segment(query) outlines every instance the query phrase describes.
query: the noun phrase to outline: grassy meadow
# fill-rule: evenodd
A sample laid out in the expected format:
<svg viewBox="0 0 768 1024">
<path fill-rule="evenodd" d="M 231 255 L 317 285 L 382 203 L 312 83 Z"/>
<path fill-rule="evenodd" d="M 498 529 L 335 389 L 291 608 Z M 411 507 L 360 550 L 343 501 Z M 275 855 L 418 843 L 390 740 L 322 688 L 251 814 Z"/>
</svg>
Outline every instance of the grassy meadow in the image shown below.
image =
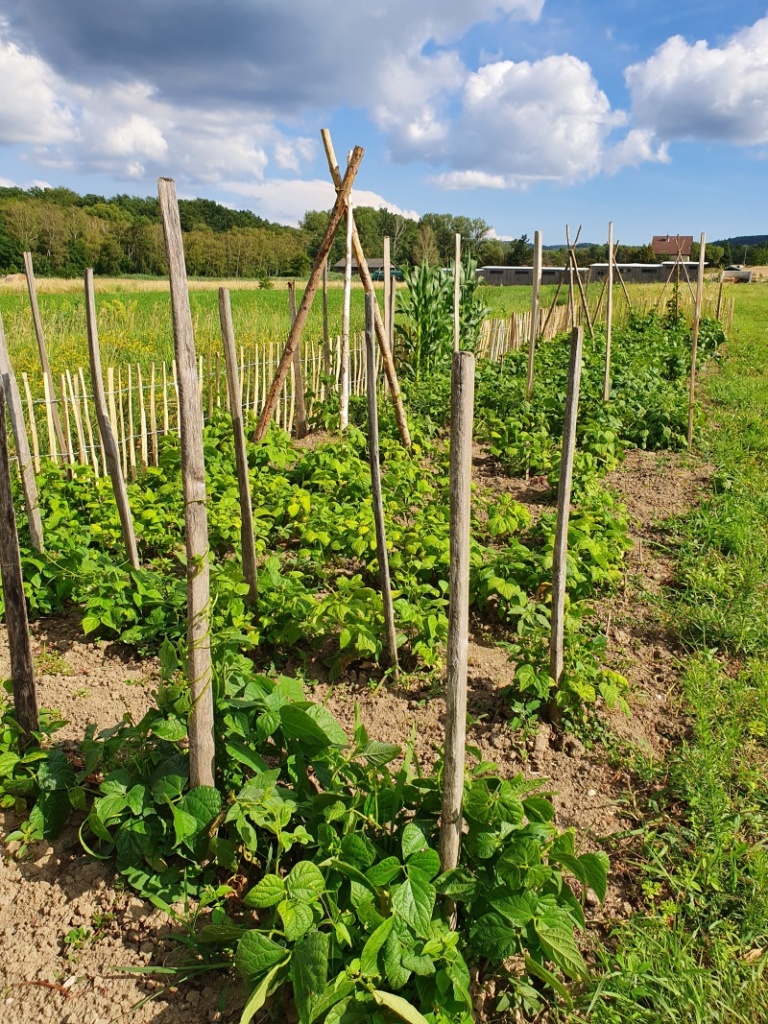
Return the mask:
<svg viewBox="0 0 768 1024">
<path fill-rule="evenodd" d="M 737 288 L 733 329 L 720 368 L 706 373 L 700 391 L 708 423 L 691 456 L 714 467 L 712 489 L 698 508 L 666 526 L 669 550 L 676 555 L 675 586 L 660 602 L 659 615 L 686 653 L 678 713 L 689 721 L 687 736 L 662 762 L 634 762 L 646 795 L 636 867 L 647 909 L 615 929 L 598 953 L 598 976 L 570 1021 L 594 1024 L 651 1024 L 674 1020 L 681 1024 L 765 1024 L 768 1016 L 768 656 L 768 285 Z"/>
</svg>

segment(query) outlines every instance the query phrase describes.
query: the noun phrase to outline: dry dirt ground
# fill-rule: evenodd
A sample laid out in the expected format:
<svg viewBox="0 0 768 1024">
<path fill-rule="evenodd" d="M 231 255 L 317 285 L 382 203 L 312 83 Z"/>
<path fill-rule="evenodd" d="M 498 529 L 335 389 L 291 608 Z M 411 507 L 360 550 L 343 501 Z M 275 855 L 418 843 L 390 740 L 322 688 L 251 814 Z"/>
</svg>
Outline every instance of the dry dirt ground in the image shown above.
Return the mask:
<svg viewBox="0 0 768 1024">
<path fill-rule="evenodd" d="M 179 952 L 168 917 L 123 890 L 108 863 L 91 861 L 81 851 L 75 828 L 70 828 L 55 842 L 38 844 L 25 860 L 14 859 L 12 848 L 0 847 L 0 1021 L 4 1024 L 108 1024 L 127 1020 L 139 1024 L 185 1024 L 237 1020 L 243 1000 L 236 984 L 222 975 L 203 975 L 197 984 L 167 991 L 149 975 L 124 973 L 118 968 L 173 963 Z M 691 468 L 678 456 L 632 452 L 609 482 L 622 495 L 635 524 L 624 589 L 596 609 L 607 630 L 610 662 L 631 684 L 631 717 L 606 712 L 605 725 L 614 735 L 651 757 L 661 757 L 685 728 L 675 706 L 674 692 L 680 658 L 650 600 L 670 582 L 671 560 L 661 522 L 695 505 L 708 479 L 707 467 Z M 632 913 L 637 896 L 627 858 L 631 841 L 627 834 L 637 823 L 634 810 L 635 779 L 599 746 L 587 751 L 579 741 L 541 726 L 538 734 L 522 738 L 506 728 L 504 702 L 498 692 L 511 681 L 512 669 L 504 652 L 487 641 L 481 623 L 475 623 L 469 657 L 469 741 L 508 775 L 522 772 L 553 793 L 558 825 L 577 827 L 583 848 L 602 846 L 612 854 L 609 895 L 603 907 L 590 906 L 590 931 L 602 934 L 610 921 Z M 128 712 L 137 719 L 149 705 L 158 670 L 154 661 L 139 661 L 115 645 L 83 643 L 76 617 L 46 621 L 33 627 L 41 705 L 59 709 L 69 722 L 61 737 L 76 739 L 89 721 L 108 727 Z M 418 757 L 429 762 L 442 740 L 443 699 L 432 692 L 381 688 L 374 693 L 365 676 L 353 673 L 333 686 L 320 680 L 313 691 L 345 725 L 352 721 L 355 702 L 373 739 L 405 743 L 415 726 Z M 504 484 L 535 511 L 547 501 L 543 487 L 536 482 Z M 499 486 L 491 464 L 478 449 L 474 455 L 477 486 Z M 5 636 L 0 637 L 0 674 L 9 674 Z M 0 836 L 16 826 L 12 814 L 0 815 Z"/>
</svg>

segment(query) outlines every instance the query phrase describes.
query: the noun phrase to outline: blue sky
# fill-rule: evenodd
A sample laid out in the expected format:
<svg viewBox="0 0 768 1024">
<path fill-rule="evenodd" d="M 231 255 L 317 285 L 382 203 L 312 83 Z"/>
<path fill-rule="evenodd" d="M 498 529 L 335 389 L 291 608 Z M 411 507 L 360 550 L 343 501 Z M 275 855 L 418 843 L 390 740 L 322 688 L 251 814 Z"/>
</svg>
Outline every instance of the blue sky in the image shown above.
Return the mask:
<svg viewBox="0 0 768 1024">
<path fill-rule="evenodd" d="M 333 198 L 318 132 L 329 126 L 340 158 L 356 143 L 366 148 L 354 200 L 411 214 L 446 212 L 484 218 L 501 238 L 542 230 L 545 244 L 562 242 L 567 223 L 587 241 L 604 242 L 611 219 L 619 240 L 635 245 L 666 232 L 717 237 L 768 232 L 768 3 L 716 0 L 380 0 L 376 5 L 344 0 L 0 0 L 0 183 L 65 185 L 79 192 L 155 194 L 158 175 L 176 178 L 179 195 L 206 197 L 295 225 L 305 210 L 330 207 Z"/>
</svg>

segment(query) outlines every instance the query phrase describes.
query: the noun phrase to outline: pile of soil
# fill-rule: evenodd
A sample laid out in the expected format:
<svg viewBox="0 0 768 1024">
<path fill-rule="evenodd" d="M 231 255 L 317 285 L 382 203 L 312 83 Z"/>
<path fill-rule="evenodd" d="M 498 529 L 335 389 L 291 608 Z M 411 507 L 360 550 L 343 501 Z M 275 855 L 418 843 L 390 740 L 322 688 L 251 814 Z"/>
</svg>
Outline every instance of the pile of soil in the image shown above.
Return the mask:
<svg viewBox="0 0 768 1024">
<path fill-rule="evenodd" d="M 236 1020 L 242 1006 L 242 990 L 222 974 L 201 975 L 195 983 L 166 991 L 157 976 L 120 970 L 179 962 L 179 947 L 172 937 L 179 925 L 126 891 L 108 863 L 91 861 L 83 854 L 74 825 L 53 843 L 37 843 L 24 860 L 14 858 L 14 843 L 0 847 L 0 1019 L 7 1024 L 115 1024 L 124 1019 L 137 1024 L 182 1024 Z M 608 634 L 610 664 L 630 680 L 632 715 L 604 711 L 606 726 L 619 740 L 660 759 L 685 727 L 676 707 L 675 692 L 681 656 L 650 600 L 671 582 L 671 566 L 661 523 L 695 505 L 708 479 L 708 468 L 689 468 L 681 457 L 635 451 L 609 479 L 628 507 L 634 526 L 624 589 L 595 609 Z M 469 741 L 507 777 L 522 772 L 553 794 L 557 825 L 576 829 L 580 850 L 606 848 L 613 857 L 608 896 L 603 906 L 589 905 L 589 928 L 602 934 L 610 922 L 633 913 L 637 897 L 631 870 L 625 865 L 626 835 L 635 823 L 633 809 L 636 780 L 600 747 L 586 749 L 580 741 L 544 726 L 525 738 L 507 728 L 503 688 L 511 682 L 513 670 L 504 651 L 491 643 L 483 623 L 475 622 L 469 650 Z M 33 634 L 41 706 L 60 710 L 69 723 L 58 736 L 75 741 L 90 721 L 106 729 L 128 713 L 136 720 L 152 705 L 152 692 L 159 678 L 155 660 L 138 660 L 119 645 L 84 643 L 77 616 L 36 623 Z M 364 671 L 330 684 L 317 666 L 313 697 L 325 703 L 344 726 L 351 727 L 356 707 L 372 739 L 403 744 L 415 730 L 417 758 L 429 764 L 443 740 L 443 696 L 401 687 L 372 687 Z M 537 482 L 507 482 L 504 487 L 535 513 L 547 504 L 546 486 Z M 478 448 L 474 454 L 477 487 L 496 486 L 494 466 Z M 0 812 L 0 834 L 6 835 L 18 825 L 13 814 Z M 10 674 L 4 630 L 0 637 L 0 673 Z"/>
</svg>

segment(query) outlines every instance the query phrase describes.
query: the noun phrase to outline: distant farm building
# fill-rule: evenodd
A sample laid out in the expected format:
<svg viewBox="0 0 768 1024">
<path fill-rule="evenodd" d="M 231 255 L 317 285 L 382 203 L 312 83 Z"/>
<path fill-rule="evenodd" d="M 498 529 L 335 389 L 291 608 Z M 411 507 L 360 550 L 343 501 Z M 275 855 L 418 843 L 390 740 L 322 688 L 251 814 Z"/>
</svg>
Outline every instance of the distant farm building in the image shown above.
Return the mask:
<svg viewBox="0 0 768 1024">
<path fill-rule="evenodd" d="M 485 266 L 477 269 L 476 273 L 485 283 L 493 285 L 531 285 L 533 281 L 533 268 L 516 266 Z M 543 267 L 541 273 L 541 284 L 557 284 L 568 279 L 568 269 L 561 267 Z M 579 268 L 579 273 L 583 275 L 587 274 L 587 268 Z"/>
<path fill-rule="evenodd" d="M 384 266 L 384 258 L 369 258 L 366 260 L 369 270 L 372 272 L 376 270 L 383 270 Z M 334 264 L 331 269 L 333 272 L 344 273 L 345 269 L 345 259 L 341 259 Z M 351 261 L 351 270 L 354 275 L 358 272 L 357 260 L 353 257 Z"/>
<path fill-rule="evenodd" d="M 698 271 L 698 264 L 690 261 L 666 261 L 662 263 L 647 264 L 631 263 L 614 264 L 614 270 L 618 272 L 625 283 L 665 283 L 676 275 L 679 267 L 681 279 L 694 280 Z M 476 273 L 485 283 L 493 285 L 533 285 L 533 267 L 484 266 L 478 269 Z M 541 273 L 541 284 L 549 284 L 568 283 L 568 268 L 556 267 L 543 267 Z M 596 263 L 587 268 L 583 267 L 579 268 L 579 274 L 588 281 L 603 281 L 608 275 L 608 264 Z"/>
<path fill-rule="evenodd" d="M 698 263 L 689 261 L 664 261 L 663 263 L 653 264 L 628 263 L 614 264 L 614 273 L 618 272 L 625 283 L 665 283 L 671 279 L 675 279 L 679 268 L 681 280 L 694 280 L 698 273 Z M 590 269 L 590 280 L 600 281 L 608 277 L 608 263 L 603 264 L 591 264 Z"/>
<path fill-rule="evenodd" d="M 653 236 L 651 246 L 654 256 L 670 256 L 674 258 L 682 257 L 689 260 L 692 250 L 693 240 L 693 236 L 667 235 L 660 236 Z"/>
</svg>

